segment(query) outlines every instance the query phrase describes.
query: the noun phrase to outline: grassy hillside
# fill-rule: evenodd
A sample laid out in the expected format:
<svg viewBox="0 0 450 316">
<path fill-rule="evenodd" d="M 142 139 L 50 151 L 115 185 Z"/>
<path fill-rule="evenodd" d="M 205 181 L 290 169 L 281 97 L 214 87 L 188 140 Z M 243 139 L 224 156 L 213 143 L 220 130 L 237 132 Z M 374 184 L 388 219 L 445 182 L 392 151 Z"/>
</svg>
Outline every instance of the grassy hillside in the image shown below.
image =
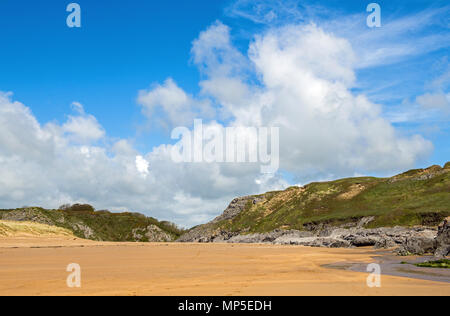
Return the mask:
<svg viewBox="0 0 450 316">
<path fill-rule="evenodd" d="M 254 233 L 270 232 L 276 229 L 293 229 L 302 230 L 313 224 L 325 223 L 335 225 L 355 221 L 363 217 L 372 216 L 376 217 L 367 227 L 430 225 L 436 225 L 445 217 L 450 215 L 450 162 L 443 167 L 435 166 L 426 169 L 412 170 L 391 178 L 378 178 L 368 177 L 343 179 L 335 181 L 316 183 L 312 183 L 303 187 L 292 187 L 284 191 L 268 193 L 254 197 L 248 201 L 242 212 L 232 219 L 217 221 L 206 225 L 209 230 L 222 230 L 235 232 Z"/>
<path fill-rule="evenodd" d="M 168 222 L 160 222 L 153 218 L 147 217 L 141 214 L 131 213 L 111 213 L 107 211 L 94 211 L 92 207 L 77 207 L 77 205 L 60 210 L 48 210 L 40 208 L 25 208 L 10 210 L 0 210 L 0 219 L 16 221 L 30 221 L 63 228 L 73 232 L 75 236 L 88 239 L 106 241 L 169 241 L 177 238 L 184 232 L 173 224 Z"/>
</svg>

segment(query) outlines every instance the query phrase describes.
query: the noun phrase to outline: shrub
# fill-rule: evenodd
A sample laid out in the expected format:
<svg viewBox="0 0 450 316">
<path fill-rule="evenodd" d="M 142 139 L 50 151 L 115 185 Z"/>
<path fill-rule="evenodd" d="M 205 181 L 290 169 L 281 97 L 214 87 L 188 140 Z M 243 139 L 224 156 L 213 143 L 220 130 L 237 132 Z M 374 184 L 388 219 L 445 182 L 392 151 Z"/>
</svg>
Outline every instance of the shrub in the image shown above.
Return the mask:
<svg viewBox="0 0 450 316">
<path fill-rule="evenodd" d="M 95 208 L 92 206 L 88 204 L 75 204 L 71 205 L 69 204 L 65 204 L 61 206 L 60 205 L 59 209 L 68 212 L 87 213 L 91 213 L 95 211 Z"/>
</svg>

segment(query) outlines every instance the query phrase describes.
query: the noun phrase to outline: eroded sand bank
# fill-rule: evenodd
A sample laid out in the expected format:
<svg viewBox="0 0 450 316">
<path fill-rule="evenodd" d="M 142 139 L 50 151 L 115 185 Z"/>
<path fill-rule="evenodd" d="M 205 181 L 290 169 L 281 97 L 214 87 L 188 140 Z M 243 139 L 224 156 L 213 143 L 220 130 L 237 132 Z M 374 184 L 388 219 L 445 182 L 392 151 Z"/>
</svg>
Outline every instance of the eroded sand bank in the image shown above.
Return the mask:
<svg viewBox="0 0 450 316">
<path fill-rule="evenodd" d="M 370 263 L 377 254 L 371 249 L 328 249 L 291 246 L 218 244 L 187 244 L 101 243 L 70 238 L 1 238 L 0 243 L 0 295 L 450 295 L 450 284 L 446 283 L 391 276 L 382 276 L 382 288 L 369 288 L 366 284 L 367 273 L 355 272 L 323 267 L 323 265 L 338 263 Z M 69 274 L 65 269 L 69 263 L 76 263 L 81 266 L 82 287 L 78 289 L 67 288 L 66 279 Z"/>
</svg>

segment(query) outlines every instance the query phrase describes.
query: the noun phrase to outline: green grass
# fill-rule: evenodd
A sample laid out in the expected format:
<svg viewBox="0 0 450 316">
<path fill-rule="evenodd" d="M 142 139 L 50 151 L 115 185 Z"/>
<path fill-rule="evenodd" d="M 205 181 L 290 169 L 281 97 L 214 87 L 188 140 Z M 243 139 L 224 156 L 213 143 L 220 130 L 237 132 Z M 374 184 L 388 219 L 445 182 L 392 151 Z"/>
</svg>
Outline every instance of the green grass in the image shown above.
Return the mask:
<svg viewBox="0 0 450 316">
<path fill-rule="evenodd" d="M 259 233 L 268 232 L 281 227 L 291 229 L 304 229 L 309 223 L 328 223 L 334 225 L 357 221 L 363 217 L 374 216 L 375 220 L 369 224 L 367 228 L 423 225 L 436 226 L 445 217 L 450 215 L 450 172 L 434 165 L 433 168 L 413 170 L 393 178 L 378 178 L 368 177 L 343 179 L 335 181 L 316 183 L 312 183 L 306 186 L 304 191 L 282 199 L 276 197 L 287 195 L 288 191 L 295 192 L 296 188 L 290 188 L 285 191 L 271 192 L 266 195 L 265 201 L 256 205 L 249 204 L 234 220 L 219 223 L 218 227 L 235 231 L 245 231 Z M 364 186 L 364 190 L 354 196 L 344 199 L 343 194 L 358 186 Z M 430 173 L 436 173 L 429 180 L 422 177 Z"/>
<path fill-rule="evenodd" d="M 450 260 L 448 259 L 443 259 L 441 260 L 433 261 L 417 264 L 416 265 L 417 267 L 421 267 L 438 268 L 450 268 Z"/>
<path fill-rule="evenodd" d="M 136 213 L 111 213 L 107 211 L 80 211 L 80 212 L 68 210 L 48 210 L 40 208 L 33 208 L 32 214 L 41 216 L 52 225 L 72 231 L 76 237 L 84 238 L 84 233 L 80 230 L 74 228 L 78 224 L 90 227 L 94 232 L 94 236 L 90 239 L 106 241 L 134 241 L 132 230 L 137 228 L 144 229 L 150 225 L 155 225 L 176 239 L 184 233 L 184 230 L 177 228 L 174 224 L 167 222 L 160 222 L 153 218 Z M 15 210 L 0 210 L 0 219 L 8 212 L 24 210 L 26 209 L 19 209 Z M 141 241 L 148 241 L 145 236 Z M 31 218 L 28 220 L 34 220 Z"/>
</svg>

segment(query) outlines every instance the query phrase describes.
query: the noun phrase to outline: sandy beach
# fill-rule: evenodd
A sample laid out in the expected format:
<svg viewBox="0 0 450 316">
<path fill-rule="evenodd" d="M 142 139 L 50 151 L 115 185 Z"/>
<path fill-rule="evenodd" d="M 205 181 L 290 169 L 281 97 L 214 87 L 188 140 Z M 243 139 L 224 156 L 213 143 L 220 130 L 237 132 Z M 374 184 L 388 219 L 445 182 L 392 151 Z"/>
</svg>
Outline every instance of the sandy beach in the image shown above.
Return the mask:
<svg viewBox="0 0 450 316">
<path fill-rule="evenodd" d="M 224 295 L 228 296 L 249 295 L 450 295 L 450 284 L 445 282 L 436 282 L 391 276 L 382 276 L 382 288 L 370 288 L 365 284 L 368 274 L 324 267 L 326 264 L 365 263 L 375 262 L 373 257 L 377 255 L 372 249 L 325 249 L 288 246 L 220 244 L 190 244 L 168 243 L 153 244 L 139 243 L 102 243 L 71 238 L 2 238 L 0 242 L 0 295 L 208 295 Z M 69 274 L 65 269 L 70 262 L 81 265 L 82 288 L 67 288 L 66 279 Z"/>
</svg>

